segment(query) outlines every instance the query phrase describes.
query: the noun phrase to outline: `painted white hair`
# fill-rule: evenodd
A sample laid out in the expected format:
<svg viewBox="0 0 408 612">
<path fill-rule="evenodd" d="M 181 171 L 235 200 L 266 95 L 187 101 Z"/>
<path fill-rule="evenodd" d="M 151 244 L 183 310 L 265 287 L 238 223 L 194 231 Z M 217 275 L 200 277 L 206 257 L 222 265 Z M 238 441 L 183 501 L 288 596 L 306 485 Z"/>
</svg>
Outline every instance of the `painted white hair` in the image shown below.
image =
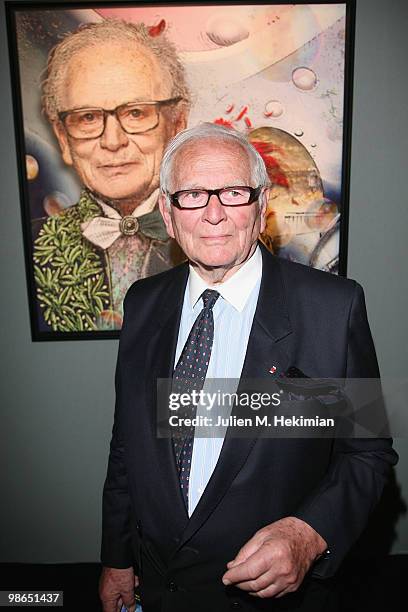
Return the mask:
<svg viewBox="0 0 408 612">
<path fill-rule="evenodd" d="M 75 31 L 66 35 L 49 53 L 46 69 L 42 83 L 42 108 L 51 123 L 58 121 L 58 112 L 66 109 L 60 108 L 61 91 L 66 86 L 66 70 L 70 61 L 84 49 L 88 49 L 90 54 L 98 53 L 98 46 L 107 43 L 120 43 L 137 50 L 139 46 L 156 58 L 163 69 L 162 79 L 168 74 L 172 82 L 171 97 L 181 97 L 176 113 L 190 108 L 190 94 L 186 80 L 185 70 L 177 54 L 176 48 L 168 39 L 165 33 L 152 37 L 149 33 L 149 29 L 144 23 L 133 23 L 108 17 L 101 22 L 83 24 Z"/>
<path fill-rule="evenodd" d="M 162 159 L 160 171 L 160 187 L 161 191 L 166 197 L 167 202 L 169 205 L 169 196 L 171 192 L 171 183 L 173 175 L 173 166 L 176 155 L 184 146 L 188 144 L 207 140 L 230 143 L 238 143 L 247 155 L 251 170 L 250 176 L 251 182 L 251 186 L 256 187 L 261 186 L 265 187 L 270 185 L 270 181 L 268 177 L 264 161 L 259 153 L 249 142 L 245 136 L 236 130 L 213 123 L 206 122 L 193 127 L 181 131 L 173 138 L 169 142 L 166 148 Z"/>
</svg>

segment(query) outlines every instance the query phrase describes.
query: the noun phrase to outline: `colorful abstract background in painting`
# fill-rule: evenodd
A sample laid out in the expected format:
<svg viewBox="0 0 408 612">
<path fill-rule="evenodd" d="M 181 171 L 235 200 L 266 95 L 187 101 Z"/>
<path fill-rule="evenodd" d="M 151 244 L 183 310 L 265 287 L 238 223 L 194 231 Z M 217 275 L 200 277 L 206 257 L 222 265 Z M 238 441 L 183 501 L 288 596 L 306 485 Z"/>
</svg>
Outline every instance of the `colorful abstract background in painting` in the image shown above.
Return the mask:
<svg viewBox="0 0 408 612">
<path fill-rule="evenodd" d="M 16 15 L 18 52 L 25 141 L 27 190 L 30 220 L 56 215 L 79 200 L 80 188 L 76 174 L 62 162 L 53 133 L 40 109 L 41 80 L 49 52 L 64 36 L 82 24 L 112 18 L 145 23 L 152 38 L 164 33 L 174 44 L 185 67 L 192 98 L 189 125 L 210 121 L 233 127 L 245 133 L 263 157 L 273 185 L 268 205 L 266 231 L 261 237 L 270 250 L 279 256 L 335 273 L 339 271 L 340 220 L 342 213 L 342 180 L 346 5 L 334 4 L 159 6 L 116 7 L 104 4 L 99 7 L 45 10 L 38 8 L 18 11 Z"/>
</svg>

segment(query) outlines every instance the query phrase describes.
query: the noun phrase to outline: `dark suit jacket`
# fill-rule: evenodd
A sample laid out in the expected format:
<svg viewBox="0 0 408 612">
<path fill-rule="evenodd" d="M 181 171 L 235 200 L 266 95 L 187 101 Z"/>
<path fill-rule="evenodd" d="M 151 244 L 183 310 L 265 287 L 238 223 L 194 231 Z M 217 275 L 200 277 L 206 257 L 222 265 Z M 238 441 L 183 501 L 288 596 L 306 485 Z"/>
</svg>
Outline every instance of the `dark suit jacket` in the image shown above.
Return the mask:
<svg viewBox="0 0 408 612">
<path fill-rule="evenodd" d="M 398 459 L 388 439 L 270 439 L 266 438 L 238 439 L 227 435 L 216 468 L 192 516 L 188 517 L 182 498 L 170 439 L 156 437 L 155 387 L 157 377 L 171 378 L 184 293 L 188 276 L 187 263 L 171 270 L 135 283 L 126 295 L 124 324 L 121 335 L 116 377 L 117 399 L 108 470 L 103 499 L 102 565 L 123 568 L 134 565 L 140 576 L 143 612 L 243 610 L 308 610 L 329 609 L 323 590 L 315 599 L 316 578 L 328 578 L 335 573 L 348 550 L 364 528 L 367 518 L 380 496 L 391 467 Z M 375 377 L 379 376 L 374 347 L 367 320 L 363 292 L 356 282 L 276 258 L 261 246 L 263 259 L 262 283 L 241 378 L 265 378 L 272 364 L 281 373 L 294 366 L 310 377 Z M 330 554 L 318 560 L 298 593 L 275 600 L 254 598 L 233 587 L 225 587 L 221 581 L 227 562 L 234 558 L 240 548 L 261 527 L 286 516 L 296 516 L 310 524 L 328 543 Z"/>
</svg>

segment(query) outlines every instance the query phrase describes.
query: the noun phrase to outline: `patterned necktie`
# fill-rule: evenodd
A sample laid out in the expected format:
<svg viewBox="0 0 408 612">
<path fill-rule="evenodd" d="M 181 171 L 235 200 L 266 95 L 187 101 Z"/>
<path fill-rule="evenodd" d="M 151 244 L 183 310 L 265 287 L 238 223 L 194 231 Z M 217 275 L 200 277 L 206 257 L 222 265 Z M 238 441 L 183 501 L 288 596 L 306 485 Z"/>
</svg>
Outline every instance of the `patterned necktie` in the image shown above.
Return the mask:
<svg viewBox="0 0 408 612">
<path fill-rule="evenodd" d="M 194 323 L 183 349 L 173 374 L 173 380 L 172 391 L 179 393 L 190 393 L 194 390 L 200 391 L 203 387 L 212 350 L 214 331 L 213 307 L 219 296 L 218 291 L 207 289 L 201 295 L 204 306 Z M 194 439 L 194 427 L 187 428 L 187 436 L 185 427 L 182 428 L 183 435 L 179 429 L 173 437 L 173 444 L 183 498 L 188 510 L 188 490 Z M 185 418 L 194 418 L 197 406 L 191 405 L 179 410 L 179 416 Z"/>
</svg>

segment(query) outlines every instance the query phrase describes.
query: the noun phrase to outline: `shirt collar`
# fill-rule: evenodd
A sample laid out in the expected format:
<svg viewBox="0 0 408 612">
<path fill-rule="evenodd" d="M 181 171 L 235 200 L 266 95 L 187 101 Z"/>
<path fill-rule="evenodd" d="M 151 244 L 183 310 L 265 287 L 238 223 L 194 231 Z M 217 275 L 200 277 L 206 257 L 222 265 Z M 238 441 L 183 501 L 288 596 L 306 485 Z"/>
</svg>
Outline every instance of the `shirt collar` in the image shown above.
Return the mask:
<svg viewBox="0 0 408 612">
<path fill-rule="evenodd" d="M 204 290 L 209 289 L 213 289 L 219 292 L 222 297 L 238 311 L 242 312 L 249 297 L 252 291 L 262 274 L 262 255 L 258 244 L 255 251 L 249 260 L 234 274 L 225 282 L 214 285 L 210 285 L 204 281 L 191 265 L 189 267 L 189 272 L 188 286 L 191 308 L 195 308 L 194 307 Z"/>
</svg>

